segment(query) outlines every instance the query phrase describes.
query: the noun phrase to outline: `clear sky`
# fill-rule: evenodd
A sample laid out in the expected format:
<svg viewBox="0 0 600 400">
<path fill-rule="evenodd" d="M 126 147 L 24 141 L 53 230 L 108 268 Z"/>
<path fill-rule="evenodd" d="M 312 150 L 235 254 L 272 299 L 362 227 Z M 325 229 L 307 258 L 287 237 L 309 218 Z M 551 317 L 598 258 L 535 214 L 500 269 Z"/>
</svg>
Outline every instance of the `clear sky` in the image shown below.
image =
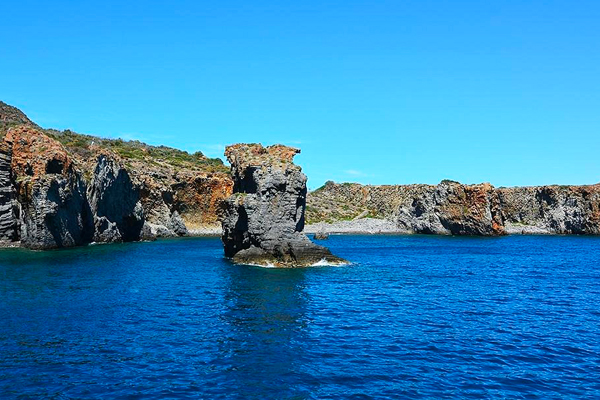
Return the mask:
<svg viewBox="0 0 600 400">
<path fill-rule="evenodd" d="M 309 188 L 316 188 L 327 180 L 380 184 L 436 183 L 445 178 L 471 183 L 487 181 L 497 186 L 595 183 L 600 181 L 600 1 L 324 1 L 71 1 L 18 1 L 2 3 L 2 33 L 0 41 L 0 99 L 23 110 L 40 125 L 109 137 L 124 137 L 222 157 L 224 145 L 238 142 L 285 143 L 303 149 L 297 159 L 309 177 Z"/>
</svg>

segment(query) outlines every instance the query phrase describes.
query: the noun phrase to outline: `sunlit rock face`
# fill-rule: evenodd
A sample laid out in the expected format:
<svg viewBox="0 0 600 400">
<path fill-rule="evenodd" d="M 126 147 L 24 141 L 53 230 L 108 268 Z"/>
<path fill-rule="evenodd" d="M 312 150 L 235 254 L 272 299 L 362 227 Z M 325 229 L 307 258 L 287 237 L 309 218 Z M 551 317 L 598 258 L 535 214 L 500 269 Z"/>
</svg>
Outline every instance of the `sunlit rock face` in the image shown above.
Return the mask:
<svg viewBox="0 0 600 400">
<path fill-rule="evenodd" d="M 334 263 L 344 262 L 340 258 L 333 256 L 328 249 L 314 244 L 303 233 L 307 190 L 306 185 L 306 176 L 302 173 L 301 168 L 293 163 L 293 158 L 300 150 L 280 145 L 265 147 L 259 144 L 238 144 L 227 147 L 225 154 L 230 163 L 233 180 L 233 194 L 225 202 L 222 224 L 223 228 L 222 238 L 226 256 L 232 258 L 235 262 L 249 264 L 271 264 L 277 266 L 304 266 L 323 261 Z"/>
<path fill-rule="evenodd" d="M 10 245 L 18 240 L 18 217 L 19 211 L 18 204 L 16 200 L 16 194 L 15 183 L 12 174 L 11 161 L 12 163 L 12 153 L 10 147 L 7 143 L 0 142 L 0 245 Z"/>
<path fill-rule="evenodd" d="M 89 243 L 93 235 L 93 221 L 86 194 L 86 185 L 81 174 L 75 167 L 70 157 L 61 145 L 48 137 L 32 126 L 23 125 L 9 130 L 5 138 L 5 145 L 11 147 L 11 169 L 16 195 L 20 208 L 20 214 L 17 222 L 20 226 L 19 235 L 22 246 L 35 249 L 43 249 L 74 246 Z"/>
<path fill-rule="evenodd" d="M 40 128 L 18 109 L 0 101 L 0 248 L 21 246 L 38 249 L 65 247 L 88 244 L 92 242 L 121 242 L 181 236 L 214 229 L 218 226 L 223 202 L 232 192 L 233 182 L 221 160 L 208 158 L 200 152 L 192 154 L 163 146 L 151 146 L 135 141 L 127 142 L 78 134 L 69 130 L 61 131 Z"/>
<path fill-rule="evenodd" d="M 389 232 L 412 234 L 468 235 L 491 236 L 510 234 L 579 234 L 600 235 L 600 184 L 581 186 L 548 186 L 496 188 L 487 183 L 468 185 L 446 180 L 436 185 L 415 184 L 411 185 L 385 185 L 377 186 L 328 182 L 322 187 L 308 194 L 309 211 L 308 220 L 312 223 L 319 223 L 319 229 L 331 232 L 340 221 L 350 224 L 358 232 L 370 230 L 368 224 L 377 222 Z"/>
</svg>

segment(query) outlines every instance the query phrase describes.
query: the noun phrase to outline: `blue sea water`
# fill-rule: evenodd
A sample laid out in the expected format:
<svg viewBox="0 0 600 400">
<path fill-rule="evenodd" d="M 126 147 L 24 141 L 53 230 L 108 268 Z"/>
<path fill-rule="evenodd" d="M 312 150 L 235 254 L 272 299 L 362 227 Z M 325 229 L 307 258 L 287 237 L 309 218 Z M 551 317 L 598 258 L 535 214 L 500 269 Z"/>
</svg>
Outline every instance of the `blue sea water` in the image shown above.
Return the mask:
<svg viewBox="0 0 600 400">
<path fill-rule="evenodd" d="M 43 252 L 0 250 L 0 398 L 109 399 L 312 399 L 481 398 L 600 398 L 600 237 L 523 237 L 475 238 L 423 236 L 333 236 L 326 243 L 335 253 L 354 262 L 351 266 L 275 269 L 234 265 L 223 258 L 220 240 L 213 238 L 180 239 Z"/>
</svg>

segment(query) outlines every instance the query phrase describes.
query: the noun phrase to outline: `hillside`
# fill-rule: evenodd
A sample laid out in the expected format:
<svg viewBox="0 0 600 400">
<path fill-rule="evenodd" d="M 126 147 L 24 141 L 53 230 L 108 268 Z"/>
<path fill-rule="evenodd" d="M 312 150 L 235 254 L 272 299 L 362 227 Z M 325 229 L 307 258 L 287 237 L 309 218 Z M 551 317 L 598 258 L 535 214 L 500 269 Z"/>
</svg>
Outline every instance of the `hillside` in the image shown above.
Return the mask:
<svg viewBox="0 0 600 400">
<path fill-rule="evenodd" d="M 109 242 L 135 240 L 220 230 L 220 219 L 225 199 L 232 194 L 233 182 L 229 171 L 220 159 L 209 158 L 198 152 L 193 154 L 164 146 L 152 146 L 136 141 L 102 138 L 73 132 L 41 128 L 15 107 L 0 102 L 0 241 L 9 245 L 23 243 L 28 247 L 47 248 L 101 241 Z M 308 231 L 473 235 L 536 234 L 600 234 L 600 185 L 496 188 L 489 184 L 466 185 L 446 180 L 437 185 L 367 185 L 328 182 L 322 187 L 307 194 L 306 221 Z"/>
<path fill-rule="evenodd" d="M 488 183 L 468 185 L 446 180 L 437 185 L 416 184 L 412 185 L 385 185 L 377 186 L 329 182 L 317 190 L 308 194 L 307 223 L 321 223 L 310 230 L 339 231 L 364 231 L 365 221 L 369 231 L 430 234 L 472 235 L 535 234 L 600 234 L 600 185 L 568 186 L 555 185 L 530 187 L 496 188 Z"/>
<path fill-rule="evenodd" d="M 218 213 L 223 200 L 231 194 L 232 184 L 228 169 L 220 159 L 206 157 L 200 151 L 194 154 L 163 146 L 151 146 L 140 142 L 101 138 L 77 133 L 67 130 L 61 131 L 41 128 L 15 107 L 0 102 L 0 136 L 5 180 L 1 182 L 4 195 L 0 196 L 0 214 L 4 215 L 5 230 L 4 238 L 14 237 L 21 241 L 33 235 L 32 242 L 36 242 L 36 235 L 58 228 L 59 233 L 45 236 L 59 236 L 60 240 L 53 237 L 45 241 L 41 247 L 62 247 L 64 232 L 74 224 L 64 220 L 62 213 L 70 215 L 73 204 L 69 203 L 74 193 L 81 198 L 83 213 L 94 195 L 109 197 L 108 212 L 119 212 L 118 196 L 127 196 L 126 190 L 134 193 L 132 210 L 128 210 L 123 217 L 139 220 L 148 237 L 181 235 L 197 229 L 218 226 Z M 87 217 L 77 213 L 71 216 L 80 224 Z M 46 221 L 56 217 L 59 228 L 49 226 Z M 93 187 L 100 184 L 104 192 L 94 194 Z M 117 241 L 126 239 L 121 232 L 112 238 Z M 131 240 L 138 240 L 143 233 L 139 230 Z M 94 215 L 96 226 L 104 215 Z M 31 225 L 26 222 L 27 212 L 31 213 Z M 69 232 L 69 241 L 77 242 Z M 58 191 L 54 196 L 52 190 Z"/>
</svg>

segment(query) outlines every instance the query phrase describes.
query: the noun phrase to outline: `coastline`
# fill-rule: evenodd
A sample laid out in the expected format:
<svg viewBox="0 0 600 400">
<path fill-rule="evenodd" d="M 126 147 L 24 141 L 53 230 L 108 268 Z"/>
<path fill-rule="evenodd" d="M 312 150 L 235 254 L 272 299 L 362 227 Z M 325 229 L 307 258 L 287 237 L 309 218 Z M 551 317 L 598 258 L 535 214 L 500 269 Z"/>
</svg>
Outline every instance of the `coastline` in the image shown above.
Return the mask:
<svg viewBox="0 0 600 400">
<path fill-rule="evenodd" d="M 330 223 L 324 222 L 320 222 L 312 224 L 307 224 L 303 232 L 309 234 L 323 233 L 337 235 L 411 235 L 416 233 L 399 229 L 394 222 L 386 219 L 368 218 L 360 218 L 360 219 L 340 221 Z M 506 224 L 506 235 L 559 235 L 560 234 L 541 227 L 531 225 L 511 224 Z M 222 229 L 220 225 L 212 225 L 188 229 L 188 237 L 219 237 L 222 233 Z"/>
<path fill-rule="evenodd" d="M 321 222 L 313 224 L 306 225 L 304 233 L 308 235 L 313 235 L 317 233 L 325 233 L 329 235 L 361 235 L 376 236 L 399 235 L 408 236 L 417 235 L 417 233 L 398 229 L 394 226 L 393 222 L 385 219 L 365 218 L 356 220 L 344 221 L 339 221 L 332 223 Z M 553 232 L 543 228 L 529 225 L 509 224 L 506 227 L 506 234 L 501 236 L 598 236 L 596 235 L 586 235 L 564 234 Z M 189 229 L 187 234 L 179 237 L 195 238 L 193 237 L 220 238 L 222 234 L 222 230 L 220 226 L 214 225 Z M 23 249 L 20 243 L 0 241 L 0 250 L 13 249 Z M 90 245 L 109 245 L 112 243 L 98 243 L 94 242 Z M 451 236 L 453 235 L 431 234 L 426 236 Z M 164 236 L 156 239 L 176 238 L 177 236 L 168 237 Z"/>
<path fill-rule="evenodd" d="M 222 232 L 221 225 L 210 225 L 208 226 L 202 226 L 194 228 L 188 228 L 188 234 L 185 236 L 192 237 L 210 237 L 212 236 L 217 237 L 221 236 Z"/>
</svg>

